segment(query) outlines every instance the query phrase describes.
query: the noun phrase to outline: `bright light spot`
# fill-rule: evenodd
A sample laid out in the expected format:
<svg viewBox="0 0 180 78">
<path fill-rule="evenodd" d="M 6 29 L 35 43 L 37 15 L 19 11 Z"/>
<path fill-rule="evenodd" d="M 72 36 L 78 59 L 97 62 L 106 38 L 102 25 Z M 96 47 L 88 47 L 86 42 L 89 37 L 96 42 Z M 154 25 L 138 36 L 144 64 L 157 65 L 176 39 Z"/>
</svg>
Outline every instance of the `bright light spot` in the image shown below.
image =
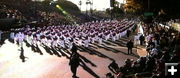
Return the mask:
<svg viewBox="0 0 180 78">
<path fill-rule="evenodd" d="M 58 5 L 55 6 L 58 8 L 60 8 L 60 6 Z"/>
<path fill-rule="evenodd" d="M 67 14 L 66 11 L 61 11 L 64 13 L 62 14 Z"/>
</svg>

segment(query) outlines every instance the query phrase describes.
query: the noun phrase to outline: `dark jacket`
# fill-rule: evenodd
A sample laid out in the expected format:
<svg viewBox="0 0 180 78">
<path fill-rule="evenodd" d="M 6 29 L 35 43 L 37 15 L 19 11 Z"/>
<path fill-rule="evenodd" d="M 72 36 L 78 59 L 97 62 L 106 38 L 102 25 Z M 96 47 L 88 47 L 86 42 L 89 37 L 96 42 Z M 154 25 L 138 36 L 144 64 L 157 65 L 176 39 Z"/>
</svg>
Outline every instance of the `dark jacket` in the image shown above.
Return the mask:
<svg viewBox="0 0 180 78">
<path fill-rule="evenodd" d="M 73 53 L 71 57 L 70 58 L 69 66 L 70 65 L 74 67 L 78 67 L 80 63 L 78 62 L 80 62 L 79 55 L 78 53 Z"/>
<path fill-rule="evenodd" d="M 133 48 L 133 43 L 134 42 L 130 41 L 125 45 L 129 48 Z"/>
</svg>

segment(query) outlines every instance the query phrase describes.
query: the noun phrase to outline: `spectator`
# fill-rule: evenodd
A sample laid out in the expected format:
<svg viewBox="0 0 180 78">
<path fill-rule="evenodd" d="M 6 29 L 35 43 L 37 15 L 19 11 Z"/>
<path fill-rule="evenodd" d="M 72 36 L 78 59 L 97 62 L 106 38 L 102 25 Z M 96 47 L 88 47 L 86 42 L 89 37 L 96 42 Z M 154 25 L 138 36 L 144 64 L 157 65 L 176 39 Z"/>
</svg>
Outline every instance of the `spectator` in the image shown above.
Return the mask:
<svg viewBox="0 0 180 78">
<path fill-rule="evenodd" d="M 118 74 L 119 67 L 117 63 L 116 63 L 114 59 L 113 61 L 108 67 L 114 74 Z"/>
<path fill-rule="evenodd" d="M 107 73 L 106 76 L 106 78 L 114 78 L 114 77 L 111 73 Z"/>
<path fill-rule="evenodd" d="M 152 53 L 150 54 L 154 55 L 158 55 L 158 49 L 156 47 L 152 49 Z"/>
<path fill-rule="evenodd" d="M 170 58 L 169 52 L 168 51 L 164 51 L 164 53 L 162 57 L 161 56 L 161 60 L 166 61 L 164 62 L 169 62 Z"/>
<path fill-rule="evenodd" d="M 179 54 L 180 50 L 180 45 L 179 47 L 178 45 L 174 51 L 174 57 L 172 57 L 172 60 L 171 58 L 170 62 L 174 62 L 175 63 L 180 62 L 180 52 Z"/>
<path fill-rule="evenodd" d="M 139 38 L 140 42 L 140 45 L 143 45 L 145 39 L 143 35 L 142 34 Z"/>
<path fill-rule="evenodd" d="M 150 72 L 152 72 L 155 68 L 156 66 L 154 57 L 149 57 L 149 58 L 146 62 L 146 64 L 145 71 Z"/>
<path fill-rule="evenodd" d="M 140 65 L 137 61 L 133 63 L 132 66 L 132 72 L 135 73 L 140 73 L 141 71 L 140 72 L 141 67 L 140 69 Z"/>
<path fill-rule="evenodd" d="M 131 70 L 132 63 L 130 59 L 126 59 L 125 62 L 125 66 L 124 64 L 123 70 L 126 70 L 123 72 L 125 75 L 131 73 L 130 69 Z"/>
</svg>

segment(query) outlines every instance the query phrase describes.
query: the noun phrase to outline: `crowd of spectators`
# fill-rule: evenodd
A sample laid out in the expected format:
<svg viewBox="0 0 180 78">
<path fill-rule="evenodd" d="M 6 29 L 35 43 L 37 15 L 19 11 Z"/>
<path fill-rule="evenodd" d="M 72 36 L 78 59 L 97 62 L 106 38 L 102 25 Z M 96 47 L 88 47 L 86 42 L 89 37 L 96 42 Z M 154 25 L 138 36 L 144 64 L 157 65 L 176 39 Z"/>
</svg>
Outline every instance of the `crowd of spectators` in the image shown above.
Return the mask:
<svg viewBox="0 0 180 78">
<path fill-rule="evenodd" d="M 146 46 L 147 56 L 145 57 L 141 57 L 137 60 L 129 59 L 125 60 L 125 65 L 120 67 L 119 68 L 115 62 L 113 62 L 109 65 L 109 69 L 115 74 L 116 74 L 117 78 L 130 78 L 134 77 L 141 78 L 147 77 L 156 78 L 165 78 L 165 63 L 179 63 L 180 61 L 180 40 L 179 32 L 174 30 L 170 27 L 161 26 L 157 23 L 155 23 L 151 25 L 143 25 L 143 28 L 145 33 L 144 38 L 145 36 L 144 46 Z M 108 77 L 106 78 L 115 78 L 111 75 L 112 76 L 109 76 L 109 72 L 106 76 Z M 112 70 L 113 68 L 113 72 Z M 114 72 L 115 71 L 117 72 Z"/>
<path fill-rule="evenodd" d="M 21 12 L 19 10 L 15 9 L 8 8 L 6 5 L 0 5 L 0 15 L 1 13 L 0 19 L 6 18 L 10 18 L 19 19 L 19 20 L 23 18 L 23 16 Z"/>
<path fill-rule="evenodd" d="M 75 21 L 70 21 L 70 20 L 66 18 L 68 17 L 61 12 L 58 8 L 56 8 L 55 4 L 48 4 L 44 2 L 36 2 L 29 0 L 18 0 L 20 1 L 12 0 L 4 0 L 0 2 L 0 15 L 1 13 L 0 19 L 13 18 L 17 19 L 18 20 L 23 21 L 23 23 L 31 23 L 35 21 L 37 22 L 35 23 L 42 24 L 42 22 L 44 26 L 44 24 L 48 25 L 71 24 L 75 22 L 78 23 L 82 23 L 90 21 L 97 20 L 97 19 L 92 17 L 85 14 L 83 14 L 78 10 L 72 10 L 71 11 L 71 7 L 69 12 L 69 9 L 64 9 L 65 11 L 67 10 L 69 14 L 69 16 L 73 18 L 74 20 Z M 72 8 L 75 8 L 74 5 Z M 63 7 L 66 8 L 68 7 Z M 14 4 L 15 3 L 17 4 Z"/>
<path fill-rule="evenodd" d="M 33 6 L 29 6 L 27 7 L 27 5 L 23 5 L 17 6 L 19 5 L 13 5 L 16 7 L 11 6 L 7 6 L 4 4 L 0 6 L 0 14 L 1 14 L 0 18 L 3 19 L 11 18 L 16 19 L 22 21 L 20 20 L 25 20 L 26 22 L 30 22 L 37 21 L 38 23 L 41 22 L 47 22 L 47 20 L 49 24 L 56 24 L 62 21 L 66 21 L 64 16 L 60 14 L 57 12 L 51 12 L 35 9 L 35 7 Z M 25 7 L 27 8 L 25 9 L 23 9 L 22 11 L 22 7 L 26 8 Z M 30 5 L 29 3 L 28 5 Z"/>
</svg>

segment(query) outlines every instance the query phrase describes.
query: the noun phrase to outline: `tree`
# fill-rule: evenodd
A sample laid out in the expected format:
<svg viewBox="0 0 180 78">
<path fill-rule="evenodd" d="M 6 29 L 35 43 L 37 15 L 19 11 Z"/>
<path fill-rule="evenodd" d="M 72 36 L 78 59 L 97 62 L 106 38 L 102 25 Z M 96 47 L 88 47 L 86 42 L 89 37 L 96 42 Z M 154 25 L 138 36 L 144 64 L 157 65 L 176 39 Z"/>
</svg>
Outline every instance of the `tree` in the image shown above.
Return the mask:
<svg viewBox="0 0 180 78">
<path fill-rule="evenodd" d="M 130 12 L 131 13 L 137 12 L 142 9 L 142 4 L 144 3 L 140 2 L 143 0 L 127 0 L 127 2 L 124 6 L 126 12 Z"/>
<path fill-rule="evenodd" d="M 111 13 L 111 12 L 110 8 L 107 8 L 106 11 L 106 13 L 110 15 Z"/>
<path fill-rule="evenodd" d="M 48 5 L 54 0 L 44 0 L 43 2 L 47 5 Z"/>
</svg>

